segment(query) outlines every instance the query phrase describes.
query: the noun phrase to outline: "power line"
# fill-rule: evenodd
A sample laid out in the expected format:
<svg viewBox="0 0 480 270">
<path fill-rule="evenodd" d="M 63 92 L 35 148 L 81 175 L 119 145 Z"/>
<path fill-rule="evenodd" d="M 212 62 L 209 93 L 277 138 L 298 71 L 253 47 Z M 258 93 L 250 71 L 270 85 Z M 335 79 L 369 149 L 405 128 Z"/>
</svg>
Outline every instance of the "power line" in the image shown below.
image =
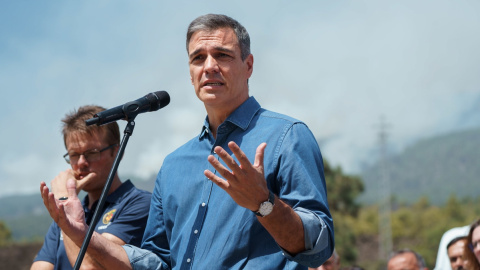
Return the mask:
<svg viewBox="0 0 480 270">
<path fill-rule="evenodd" d="M 386 122 L 385 117 L 381 116 L 378 132 L 379 156 L 379 186 L 378 190 L 379 202 L 379 259 L 387 259 L 392 250 L 391 214 L 391 192 L 387 152 L 388 128 L 391 126 Z"/>
</svg>

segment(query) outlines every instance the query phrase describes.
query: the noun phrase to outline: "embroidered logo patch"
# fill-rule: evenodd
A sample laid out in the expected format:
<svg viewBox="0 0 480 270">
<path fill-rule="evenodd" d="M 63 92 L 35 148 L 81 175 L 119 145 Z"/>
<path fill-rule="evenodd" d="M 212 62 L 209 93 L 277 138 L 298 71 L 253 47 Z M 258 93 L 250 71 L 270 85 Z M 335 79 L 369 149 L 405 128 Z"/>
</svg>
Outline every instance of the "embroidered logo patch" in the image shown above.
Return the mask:
<svg viewBox="0 0 480 270">
<path fill-rule="evenodd" d="M 116 211 L 116 209 L 112 209 L 114 210 L 111 210 L 104 215 L 102 220 L 103 222 L 103 224 L 108 224 L 113 217 Z"/>
</svg>

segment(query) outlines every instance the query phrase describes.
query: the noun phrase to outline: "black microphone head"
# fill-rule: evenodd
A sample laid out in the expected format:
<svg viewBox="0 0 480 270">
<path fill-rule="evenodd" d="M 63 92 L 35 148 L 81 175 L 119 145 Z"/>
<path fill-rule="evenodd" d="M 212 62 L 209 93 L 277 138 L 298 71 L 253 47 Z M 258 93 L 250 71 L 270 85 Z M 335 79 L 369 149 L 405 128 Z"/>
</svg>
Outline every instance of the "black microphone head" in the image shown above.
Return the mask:
<svg viewBox="0 0 480 270">
<path fill-rule="evenodd" d="M 155 111 L 168 105 L 170 101 L 170 97 L 168 93 L 165 91 L 156 91 L 145 96 L 150 103 L 150 111 Z"/>
</svg>

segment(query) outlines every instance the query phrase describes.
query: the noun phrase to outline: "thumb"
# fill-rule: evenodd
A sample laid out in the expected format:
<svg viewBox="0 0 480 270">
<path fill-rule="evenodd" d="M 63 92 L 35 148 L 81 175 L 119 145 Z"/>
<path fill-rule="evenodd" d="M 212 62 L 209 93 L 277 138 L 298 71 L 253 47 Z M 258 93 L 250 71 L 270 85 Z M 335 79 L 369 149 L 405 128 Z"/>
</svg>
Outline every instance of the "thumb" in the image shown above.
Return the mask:
<svg viewBox="0 0 480 270">
<path fill-rule="evenodd" d="M 264 152 L 267 145 L 266 143 L 262 143 L 257 147 L 256 151 L 254 165 L 256 167 L 261 167 L 263 170 L 264 158 Z"/>
<path fill-rule="evenodd" d="M 67 190 L 68 195 L 70 199 L 76 198 L 77 197 L 76 186 L 76 180 L 73 179 L 73 178 L 69 178 L 71 179 L 68 179 L 66 184 Z"/>
</svg>

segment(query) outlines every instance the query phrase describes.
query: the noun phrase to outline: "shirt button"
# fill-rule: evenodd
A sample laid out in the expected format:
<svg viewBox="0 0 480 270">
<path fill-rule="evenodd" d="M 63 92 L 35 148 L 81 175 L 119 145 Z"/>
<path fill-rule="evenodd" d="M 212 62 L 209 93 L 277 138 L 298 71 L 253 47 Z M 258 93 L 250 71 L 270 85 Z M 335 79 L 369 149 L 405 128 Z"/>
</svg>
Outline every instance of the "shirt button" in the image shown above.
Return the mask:
<svg viewBox="0 0 480 270">
<path fill-rule="evenodd" d="M 203 207 L 207 206 L 205 205 L 207 204 L 203 202 L 201 205 Z"/>
<path fill-rule="evenodd" d="M 194 234 L 198 234 L 198 230 L 194 230 Z"/>
<path fill-rule="evenodd" d="M 187 263 L 190 263 L 191 261 L 191 259 L 189 257 L 187 260 Z"/>
</svg>

